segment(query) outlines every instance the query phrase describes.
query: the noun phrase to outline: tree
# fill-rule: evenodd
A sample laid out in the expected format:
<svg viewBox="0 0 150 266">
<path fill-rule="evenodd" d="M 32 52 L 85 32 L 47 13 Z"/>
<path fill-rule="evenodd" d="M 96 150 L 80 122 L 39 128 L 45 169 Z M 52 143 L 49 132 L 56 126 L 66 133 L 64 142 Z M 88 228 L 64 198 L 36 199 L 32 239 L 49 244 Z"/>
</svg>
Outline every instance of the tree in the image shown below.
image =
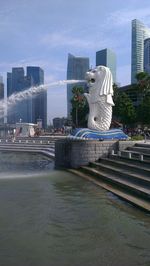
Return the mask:
<svg viewBox="0 0 150 266">
<path fill-rule="evenodd" d="M 72 90 L 73 96 L 71 100 L 72 106 L 72 111 L 71 113 L 73 122 L 77 128 L 78 126 L 82 127 L 85 127 L 86 125 L 86 119 L 88 111 L 88 104 L 85 97 L 83 93 L 84 93 L 84 89 L 81 87 L 74 87 Z"/>
<path fill-rule="evenodd" d="M 116 117 L 118 117 L 121 123 L 128 125 L 135 123 L 136 117 L 136 112 L 132 102 L 126 93 L 118 91 L 116 96 L 114 98 L 115 105 L 113 109 L 113 112 Z"/>
<path fill-rule="evenodd" d="M 139 122 L 141 122 L 144 126 L 144 124 L 149 125 L 150 125 L 150 95 L 146 95 L 143 99 L 143 100 L 138 109 L 138 118 Z"/>
<path fill-rule="evenodd" d="M 137 83 L 137 90 L 140 96 L 141 100 L 141 102 L 137 109 L 137 113 L 138 121 L 143 124 L 150 124 L 150 75 L 148 73 L 144 72 L 141 72 L 136 75 Z"/>
<path fill-rule="evenodd" d="M 150 75 L 148 73 L 144 72 L 140 72 L 136 74 L 137 84 L 137 90 L 140 94 L 141 92 L 144 97 L 147 93 L 148 92 L 150 91 Z"/>
</svg>

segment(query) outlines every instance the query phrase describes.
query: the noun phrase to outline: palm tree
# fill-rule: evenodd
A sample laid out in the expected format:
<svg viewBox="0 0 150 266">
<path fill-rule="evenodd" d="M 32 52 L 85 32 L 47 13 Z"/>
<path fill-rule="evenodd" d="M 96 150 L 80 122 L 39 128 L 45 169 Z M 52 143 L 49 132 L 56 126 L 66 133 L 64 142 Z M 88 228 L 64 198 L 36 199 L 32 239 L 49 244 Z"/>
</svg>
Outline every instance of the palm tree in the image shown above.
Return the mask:
<svg viewBox="0 0 150 266">
<path fill-rule="evenodd" d="M 79 116 L 81 119 L 82 120 L 85 112 L 86 100 L 83 94 L 84 93 L 84 89 L 81 87 L 74 87 L 72 90 L 73 96 L 71 101 L 72 105 L 72 116 L 74 121 L 75 119 L 75 124 L 77 128 L 79 124 Z"/>
</svg>

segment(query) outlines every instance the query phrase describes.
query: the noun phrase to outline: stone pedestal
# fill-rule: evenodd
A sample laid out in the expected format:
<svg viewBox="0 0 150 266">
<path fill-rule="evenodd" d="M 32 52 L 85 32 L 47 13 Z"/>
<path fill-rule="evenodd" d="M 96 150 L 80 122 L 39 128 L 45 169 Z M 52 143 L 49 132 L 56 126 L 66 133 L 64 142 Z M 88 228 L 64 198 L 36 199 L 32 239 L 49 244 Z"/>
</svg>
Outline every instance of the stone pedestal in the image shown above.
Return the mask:
<svg viewBox="0 0 150 266">
<path fill-rule="evenodd" d="M 63 139 L 65 140 L 60 140 L 56 141 L 55 146 L 55 167 L 58 168 L 78 168 L 81 166 L 87 165 L 90 163 L 88 162 L 93 162 L 103 157 L 107 157 L 111 152 L 113 149 L 116 153 L 118 146 L 118 141 L 105 141 L 89 140 L 85 140 L 79 139 L 81 140 L 73 139 Z"/>
</svg>

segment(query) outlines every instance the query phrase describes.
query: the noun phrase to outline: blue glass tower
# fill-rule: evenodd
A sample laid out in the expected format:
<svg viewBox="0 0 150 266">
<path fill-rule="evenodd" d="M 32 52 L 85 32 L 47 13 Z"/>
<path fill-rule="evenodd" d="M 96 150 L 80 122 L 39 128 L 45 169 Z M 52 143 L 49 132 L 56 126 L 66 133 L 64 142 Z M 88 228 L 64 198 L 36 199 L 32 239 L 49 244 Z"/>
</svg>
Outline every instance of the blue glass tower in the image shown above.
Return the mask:
<svg viewBox="0 0 150 266">
<path fill-rule="evenodd" d="M 96 66 L 101 65 L 105 66 L 109 68 L 112 74 L 113 78 L 113 82 L 116 83 L 116 56 L 114 52 L 109 49 L 106 48 L 106 49 L 101 50 L 96 52 Z"/>
<path fill-rule="evenodd" d="M 33 123 L 37 123 L 37 120 L 40 119 L 42 120 L 42 127 L 45 128 L 46 128 L 47 124 L 47 91 L 42 91 L 35 96 L 37 97 L 32 98 L 32 121 Z M 31 84 L 31 86 L 38 86 L 42 84 L 44 84 L 44 71 L 39 67 L 32 66 L 28 66 L 27 69 L 27 76 L 30 80 Z"/>
<path fill-rule="evenodd" d="M 148 73 L 149 75 L 150 73 L 150 38 L 149 38 L 145 40 L 144 43 L 144 71 Z"/>
<path fill-rule="evenodd" d="M 17 93 L 22 91 L 25 89 L 24 74 L 24 69 L 21 67 L 15 67 L 17 68 L 12 68 L 12 73 L 7 73 L 7 95 L 8 97 L 12 95 L 13 93 Z M 28 110 L 29 112 L 28 100 L 24 100 L 20 102 L 16 102 L 14 106 L 13 106 L 10 111 L 8 107 L 7 118 L 7 122 L 11 124 L 12 123 L 20 122 L 19 121 L 21 118 L 23 122 L 28 122 Z"/>
<path fill-rule="evenodd" d="M 3 78 L 4 77 L 0 76 L 0 101 L 3 100 L 4 100 L 4 87 Z M 4 110 L 2 106 L 0 109 L 0 124 L 3 124 L 4 122 Z"/>
<path fill-rule="evenodd" d="M 9 110 L 8 108 L 8 123 L 12 124 L 13 123 L 19 122 L 20 119 L 22 119 L 22 122 L 35 123 L 37 123 L 37 119 L 42 119 L 44 129 L 46 127 L 47 123 L 47 94 L 44 90 L 44 92 L 38 93 L 35 98 L 35 96 L 22 101 L 18 103 L 16 102 L 14 106 Z M 13 93 L 17 93 L 29 88 L 32 86 L 36 86 L 40 85 L 44 83 L 44 74 L 43 70 L 39 67 L 27 67 L 27 73 L 26 77 L 24 74 L 24 69 L 22 68 L 12 68 L 12 73 L 7 73 L 7 97 L 11 96 Z"/>
<path fill-rule="evenodd" d="M 89 58 L 85 57 L 75 57 L 74 55 L 70 54 L 68 54 L 68 58 L 67 73 L 67 80 L 84 80 L 85 78 L 85 74 L 89 69 Z M 86 83 L 78 83 L 74 84 L 68 84 L 67 87 L 67 115 L 69 119 L 70 117 L 72 107 L 71 104 L 71 100 L 73 95 L 72 92 L 72 88 L 75 86 L 82 86 L 86 91 Z"/>
</svg>

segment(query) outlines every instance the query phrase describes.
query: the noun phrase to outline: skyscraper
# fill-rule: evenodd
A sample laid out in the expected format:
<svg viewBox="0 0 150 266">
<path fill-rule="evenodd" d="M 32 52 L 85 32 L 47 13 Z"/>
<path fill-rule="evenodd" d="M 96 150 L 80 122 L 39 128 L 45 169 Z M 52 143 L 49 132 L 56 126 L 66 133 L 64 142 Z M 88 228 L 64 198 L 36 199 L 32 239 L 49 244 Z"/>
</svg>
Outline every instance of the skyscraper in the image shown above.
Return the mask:
<svg viewBox="0 0 150 266">
<path fill-rule="evenodd" d="M 136 83 L 136 79 L 135 77 L 137 73 L 145 71 L 144 70 L 144 40 L 150 37 L 150 29 L 144 26 L 144 24 L 140 21 L 136 19 L 132 20 L 132 38 L 131 57 L 131 84 Z"/>
<path fill-rule="evenodd" d="M 42 91 L 35 96 L 37 97 L 32 98 L 32 121 L 33 123 L 37 123 L 37 119 L 41 119 L 43 128 L 46 128 L 47 124 L 47 91 Z M 28 66 L 27 69 L 27 76 L 30 80 L 31 82 L 31 86 L 38 86 L 42 84 L 44 84 L 44 71 L 39 67 L 32 66 Z"/>
<path fill-rule="evenodd" d="M 116 83 L 116 57 L 115 53 L 111 50 L 106 48 L 106 49 L 101 50 L 96 52 L 96 66 L 101 65 L 105 66 L 109 68 L 112 74 L 113 78 L 113 82 Z"/>
<path fill-rule="evenodd" d="M 7 97 L 10 97 L 13 93 L 17 93 L 22 91 L 25 89 L 24 76 L 24 69 L 21 67 L 14 67 L 16 68 L 12 68 L 12 73 L 7 73 Z M 7 122 L 11 124 L 14 123 L 19 122 L 20 119 L 25 122 L 28 122 L 28 110 L 29 112 L 28 104 L 28 100 L 23 100 L 20 102 L 16 102 L 9 110 L 9 106 L 8 105 L 7 116 Z"/>
<path fill-rule="evenodd" d="M 4 100 L 4 87 L 3 78 L 4 77 L 0 76 L 0 101 L 3 100 Z M 4 111 L 5 111 L 1 105 L 0 108 L 0 124 L 3 124 L 4 122 Z"/>
<path fill-rule="evenodd" d="M 89 69 L 89 58 L 85 57 L 77 57 L 71 54 L 68 54 L 68 58 L 67 73 L 67 80 L 85 80 L 85 74 Z M 72 107 L 71 104 L 71 100 L 73 95 L 72 92 L 72 88 L 75 86 L 82 86 L 86 91 L 86 81 L 85 83 L 67 84 L 67 115 L 69 119 Z"/>
<path fill-rule="evenodd" d="M 150 74 L 150 38 L 146 39 L 144 41 L 144 71 Z"/>
<path fill-rule="evenodd" d="M 14 107 L 12 107 L 10 111 L 8 108 L 8 123 L 14 123 L 19 122 L 20 118 L 23 122 L 33 123 L 37 123 L 37 119 L 41 118 L 43 123 L 43 127 L 45 128 L 47 124 L 47 96 L 46 92 L 41 92 L 43 93 L 37 93 L 37 95 L 33 97 L 15 103 Z M 29 88 L 32 86 L 37 86 L 44 83 L 44 74 L 43 70 L 39 67 L 27 67 L 27 74 L 25 77 L 24 73 L 24 69 L 22 68 L 12 68 L 12 73 L 7 73 L 7 97 L 11 96 L 13 93 L 17 93 Z"/>
</svg>

